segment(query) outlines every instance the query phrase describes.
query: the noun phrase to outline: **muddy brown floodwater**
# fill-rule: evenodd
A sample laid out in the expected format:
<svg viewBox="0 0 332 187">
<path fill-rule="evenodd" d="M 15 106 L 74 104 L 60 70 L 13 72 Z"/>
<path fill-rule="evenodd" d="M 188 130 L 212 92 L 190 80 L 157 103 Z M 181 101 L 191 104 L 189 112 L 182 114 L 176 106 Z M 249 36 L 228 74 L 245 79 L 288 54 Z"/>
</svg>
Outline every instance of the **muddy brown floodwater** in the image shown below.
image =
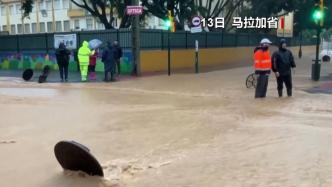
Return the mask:
<svg viewBox="0 0 332 187">
<path fill-rule="evenodd" d="M 216 187 L 227 186 L 232 187 L 283 186 L 295 187 L 332 186 L 332 95 L 310 94 L 302 90 L 319 84 L 310 81 L 310 58 L 301 60 L 294 76 L 295 89 L 293 98 L 277 98 L 275 78 L 271 77 L 267 98 L 262 100 L 253 100 L 254 90 L 245 88 L 244 81 L 247 75 L 252 72 L 250 68 L 241 68 L 203 73 L 198 75 L 186 73 L 169 76 L 161 75 L 117 82 L 112 84 L 97 83 L 93 84 L 70 83 L 66 84 L 48 83 L 50 84 L 25 83 L 16 78 L 0 77 L 0 187 L 98 187 L 102 186 L 151 187 Z M 53 151 L 54 145 L 61 140 L 74 140 L 87 146 L 104 167 L 105 179 L 86 176 L 82 173 L 64 172 L 56 160 Z M 327 75 L 331 65 L 324 65 L 322 75 Z"/>
</svg>

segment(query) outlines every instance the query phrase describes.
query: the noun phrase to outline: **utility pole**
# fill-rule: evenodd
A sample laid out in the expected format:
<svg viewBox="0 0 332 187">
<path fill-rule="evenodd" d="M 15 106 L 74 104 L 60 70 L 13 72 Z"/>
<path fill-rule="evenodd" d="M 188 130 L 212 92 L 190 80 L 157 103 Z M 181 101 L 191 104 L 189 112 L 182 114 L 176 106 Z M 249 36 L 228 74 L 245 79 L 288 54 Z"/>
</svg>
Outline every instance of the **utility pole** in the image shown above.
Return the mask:
<svg viewBox="0 0 332 187">
<path fill-rule="evenodd" d="M 133 55 L 134 69 L 133 74 L 137 75 L 135 76 L 139 76 L 141 75 L 140 60 L 140 31 L 139 16 L 141 15 L 135 15 L 133 16 L 132 31 L 132 49 Z M 134 4 L 135 6 L 139 6 L 139 0 L 134 0 Z"/>
<path fill-rule="evenodd" d="M 52 27 L 53 32 L 55 32 L 55 17 L 54 4 L 54 0 L 52 0 L 52 25 L 53 29 Z"/>
</svg>

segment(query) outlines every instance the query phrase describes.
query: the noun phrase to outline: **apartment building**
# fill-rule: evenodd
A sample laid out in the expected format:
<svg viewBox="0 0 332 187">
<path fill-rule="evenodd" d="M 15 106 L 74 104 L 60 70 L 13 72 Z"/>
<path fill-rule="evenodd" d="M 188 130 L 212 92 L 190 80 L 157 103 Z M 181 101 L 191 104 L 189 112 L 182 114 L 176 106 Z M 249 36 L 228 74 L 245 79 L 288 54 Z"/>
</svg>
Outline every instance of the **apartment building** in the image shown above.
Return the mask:
<svg viewBox="0 0 332 187">
<path fill-rule="evenodd" d="M 7 31 L 11 34 L 21 34 L 52 32 L 65 32 L 75 30 L 95 30 L 104 29 L 104 25 L 100 23 L 97 19 L 93 17 L 85 10 L 78 7 L 69 0 L 36 0 L 33 6 L 32 12 L 28 18 L 22 19 L 21 0 L 0 0 L 0 31 Z M 115 23 L 119 23 L 118 21 Z"/>
<path fill-rule="evenodd" d="M 7 31 L 11 34 L 23 34 L 53 32 L 67 32 L 75 30 L 103 30 L 104 26 L 98 19 L 93 17 L 88 11 L 77 6 L 69 0 L 35 0 L 32 12 L 29 17 L 22 20 L 21 0 L 0 0 L 0 31 Z M 165 29 L 165 24 L 163 20 L 153 16 L 149 16 L 145 21 L 145 27 L 149 29 Z M 121 20 L 115 17 L 114 27 L 118 28 L 121 22 Z"/>
</svg>

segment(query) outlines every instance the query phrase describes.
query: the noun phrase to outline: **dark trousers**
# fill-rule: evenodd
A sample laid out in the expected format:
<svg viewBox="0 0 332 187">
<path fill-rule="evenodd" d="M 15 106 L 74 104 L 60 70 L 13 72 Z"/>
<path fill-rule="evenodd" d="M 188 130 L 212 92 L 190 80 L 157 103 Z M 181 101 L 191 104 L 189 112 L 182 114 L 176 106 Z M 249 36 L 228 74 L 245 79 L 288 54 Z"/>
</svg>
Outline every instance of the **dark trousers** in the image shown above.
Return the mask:
<svg viewBox="0 0 332 187">
<path fill-rule="evenodd" d="M 91 72 L 95 72 L 95 65 L 89 65 L 88 70 L 89 74 Z"/>
<path fill-rule="evenodd" d="M 58 63 L 60 75 L 61 80 L 62 79 L 64 79 L 64 75 L 65 75 L 65 79 L 68 79 L 68 69 L 69 63 Z"/>
<path fill-rule="evenodd" d="M 105 71 L 104 74 L 105 78 L 104 76 L 104 81 L 111 81 L 109 80 L 114 81 L 114 72 L 112 71 Z M 109 79 L 109 73 L 111 75 L 111 79 Z"/>
<path fill-rule="evenodd" d="M 283 84 L 285 84 L 287 90 L 287 94 L 288 96 L 292 96 L 292 78 L 291 74 L 287 74 L 289 75 L 281 75 L 278 77 L 277 78 L 277 85 L 278 93 L 279 97 L 282 97 L 283 91 Z"/>
<path fill-rule="evenodd" d="M 113 65 L 110 69 L 105 69 L 104 72 L 105 77 L 104 75 L 104 81 L 111 81 L 109 80 L 113 81 L 115 80 L 114 77 L 115 72 L 115 68 Z M 111 75 L 111 79 L 109 79 L 109 73 Z"/>
<path fill-rule="evenodd" d="M 120 74 L 121 73 L 120 60 L 121 59 L 115 59 L 116 64 L 117 68 L 117 74 Z"/>
<path fill-rule="evenodd" d="M 267 90 L 268 84 L 268 82 L 269 74 L 258 74 L 256 89 L 255 94 L 255 98 L 262 98 L 266 97 Z"/>
</svg>

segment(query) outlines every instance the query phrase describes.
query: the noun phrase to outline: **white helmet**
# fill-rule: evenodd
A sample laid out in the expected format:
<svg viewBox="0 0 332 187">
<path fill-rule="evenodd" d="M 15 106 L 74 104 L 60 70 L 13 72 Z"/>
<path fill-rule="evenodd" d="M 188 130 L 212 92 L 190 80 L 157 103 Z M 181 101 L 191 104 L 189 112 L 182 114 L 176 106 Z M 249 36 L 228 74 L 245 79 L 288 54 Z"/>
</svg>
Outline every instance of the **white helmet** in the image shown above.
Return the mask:
<svg viewBox="0 0 332 187">
<path fill-rule="evenodd" d="M 261 40 L 260 44 L 272 44 L 272 43 L 269 39 L 265 38 Z"/>
</svg>

